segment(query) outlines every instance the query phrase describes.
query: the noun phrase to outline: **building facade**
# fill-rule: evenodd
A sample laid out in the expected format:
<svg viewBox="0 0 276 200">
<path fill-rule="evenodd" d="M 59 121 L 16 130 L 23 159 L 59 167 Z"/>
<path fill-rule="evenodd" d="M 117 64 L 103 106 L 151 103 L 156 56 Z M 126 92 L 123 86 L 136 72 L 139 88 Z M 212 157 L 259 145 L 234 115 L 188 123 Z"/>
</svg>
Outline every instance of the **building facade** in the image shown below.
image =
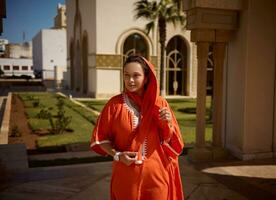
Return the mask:
<svg viewBox="0 0 276 200">
<path fill-rule="evenodd" d="M 66 10 L 64 5 L 58 4 L 57 9 L 58 14 L 55 18 L 54 28 L 50 29 L 42 29 L 33 39 L 33 54 L 34 70 L 36 74 L 40 74 L 43 80 L 44 84 L 48 87 L 54 87 L 58 86 L 59 88 L 62 84 L 66 70 L 67 47 L 66 42 L 66 26 L 64 18 Z"/>
<path fill-rule="evenodd" d="M 0 68 L 3 73 L 1 76 L 2 77 L 8 77 L 12 76 L 23 77 L 29 76 L 30 78 L 34 78 L 33 63 L 32 59 L 25 58 L 0 58 Z"/>
<path fill-rule="evenodd" d="M 276 14 L 276 1 L 272 0 L 266 0 L 262 1 L 256 0 L 210 0 L 206 1 L 198 0 L 183 0 L 184 7 L 188 17 L 187 22 L 187 27 L 191 32 L 191 41 L 195 42 L 197 46 L 198 58 L 198 78 L 196 143 L 194 148 L 189 155 L 196 160 L 214 158 L 218 158 L 223 155 L 221 149 L 225 149 L 237 157 L 244 160 L 276 157 L 276 75 L 276 26 L 275 22 Z M 213 148 L 206 147 L 205 140 L 205 110 L 206 88 L 206 71 L 209 49 L 212 45 L 214 52 L 214 95 Z"/>
<path fill-rule="evenodd" d="M 26 42 L 17 44 L 10 43 L 5 46 L 5 53 L 4 57 L 9 58 L 32 58 L 32 42 Z"/>
<path fill-rule="evenodd" d="M 67 36 L 68 56 L 67 60 L 68 72 L 66 80 L 70 88 L 81 93 L 98 98 L 109 97 L 119 93 L 123 88 L 121 73 L 122 65 L 125 58 L 129 55 L 135 53 L 139 53 L 148 58 L 156 67 L 156 71 L 159 78 L 159 62 L 160 57 L 157 28 L 148 35 L 145 33 L 144 29 L 147 22 L 143 20 L 134 20 L 134 4 L 135 0 L 119 0 L 113 4 L 106 0 L 66 0 L 67 18 Z M 167 83 L 166 90 L 167 95 L 196 96 L 196 47 L 189 41 L 190 31 L 183 31 L 182 27 L 168 26 L 167 33 L 166 50 L 166 62 L 167 70 L 166 75 Z"/>
<path fill-rule="evenodd" d="M 276 156 L 276 108 L 276 100 L 275 96 L 276 88 L 276 78 L 275 74 L 276 64 L 276 26 L 275 21 L 276 15 L 275 11 L 276 7 L 276 2 L 273 0 L 260 1 L 256 0 L 250 0 L 245 3 L 239 19 L 239 28 L 233 35 L 230 40 L 226 56 L 227 64 L 226 68 L 225 93 L 225 120 L 225 133 L 226 145 L 234 154 L 243 159 L 248 159 L 272 157 Z"/>
<path fill-rule="evenodd" d="M 0 39 L 0 57 L 4 57 L 4 56 L 6 49 L 6 45 L 10 42 L 6 39 Z"/>
<path fill-rule="evenodd" d="M 0 53 L 1 56 L 0 61 L 1 77 L 17 77 L 28 78 L 26 77 L 34 78 L 33 64 L 32 55 L 32 44 L 31 42 L 27 42 L 20 44 L 9 44 L 7 40 L 1 40 L 3 51 L 4 49 L 3 54 Z"/>
</svg>

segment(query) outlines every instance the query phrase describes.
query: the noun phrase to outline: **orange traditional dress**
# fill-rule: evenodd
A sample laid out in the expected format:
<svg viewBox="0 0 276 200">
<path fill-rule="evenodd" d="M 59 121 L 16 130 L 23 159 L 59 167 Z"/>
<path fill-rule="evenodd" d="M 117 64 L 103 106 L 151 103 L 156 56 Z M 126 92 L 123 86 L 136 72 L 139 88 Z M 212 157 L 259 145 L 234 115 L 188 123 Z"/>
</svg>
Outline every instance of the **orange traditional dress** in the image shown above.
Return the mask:
<svg viewBox="0 0 276 200">
<path fill-rule="evenodd" d="M 178 124 L 172 111 L 172 122 L 170 127 L 167 123 L 159 121 L 159 109 L 162 107 L 169 107 L 167 101 L 159 96 L 156 77 L 155 78 L 153 66 L 149 62 L 145 60 L 151 70 L 149 77 L 149 81 L 143 97 L 131 93 L 126 91 L 110 99 L 102 111 L 98 119 L 91 138 L 91 149 L 102 155 L 106 155 L 99 145 L 103 143 L 110 143 L 116 150 L 121 152 L 126 151 L 139 152 L 139 161 L 128 166 L 121 162 L 113 161 L 112 170 L 111 187 L 111 191 L 110 195 L 112 200 L 183 200 L 183 195 L 182 186 L 178 163 L 178 156 L 181 152 L 184 146 Z M 136 105 L 140 108 L 138 111 Z"/>
</svg>

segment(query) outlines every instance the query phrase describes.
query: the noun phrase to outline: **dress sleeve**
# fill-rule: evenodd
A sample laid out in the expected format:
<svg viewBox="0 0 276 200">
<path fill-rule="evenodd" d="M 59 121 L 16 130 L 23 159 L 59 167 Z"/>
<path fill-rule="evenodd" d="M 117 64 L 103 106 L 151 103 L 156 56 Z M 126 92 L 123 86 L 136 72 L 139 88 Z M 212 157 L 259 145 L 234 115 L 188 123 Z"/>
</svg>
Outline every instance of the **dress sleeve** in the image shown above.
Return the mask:
<svg viewBox="0 0 276 200">
<path fill-rule="evenodd" d="M 173 158 L 177 158 L 182 152 L 184 145 L 183 139 L 182 138 L 180 129 L 174 113 L 170 107 L 168 103 L 165 99 L 162 99 L 162 102 L 160 106 L 169 108 L 170 111 L 172 116 L 172 121 L 170 124 L 162 122 L 159 122 L 161 140 L 161 144 L 164 151 L 169 157 Z"/>
<path fill-rule="evenodd" d="M 107 143 L 111 143 L 112 133 L 111 126 L 112 128 L 111 122 L 112 124 L 113 108 L 112 103 L 108 102 L 104 108 L 103 109 L 97 120 L 96 124 L 93 130 L 90 143 L 90 147 L 92 151 L 94 151 L 99 154 L 102 155 L 106 156 L 107 154 L 100 146 L 100 144 Z"/>
</svg>

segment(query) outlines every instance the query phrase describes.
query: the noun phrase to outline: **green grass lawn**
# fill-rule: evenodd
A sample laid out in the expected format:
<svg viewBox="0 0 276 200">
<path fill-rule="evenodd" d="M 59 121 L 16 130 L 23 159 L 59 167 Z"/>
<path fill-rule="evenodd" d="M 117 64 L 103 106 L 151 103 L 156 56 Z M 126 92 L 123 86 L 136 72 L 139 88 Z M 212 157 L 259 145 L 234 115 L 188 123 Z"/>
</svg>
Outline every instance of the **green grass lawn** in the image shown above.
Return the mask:
<svg viewBox="0 0 276 200">
<path fill-rule="evenodd" d="M 101 111 L 107 102 L 107 100 L 93 100 L 89 101 L 81 101 L 82 103 L 87 105 L 89 107 L 93 109 L 99 111 L 97 112 L 101 112 Z"/>
<path fill-rule="evenodd" d="M 89 142 L 91 136 L 91 132 L 94 126 L 97 116 L 84 108 L 71 102 L 68 98 L 64 98 L 65 106 L 65 115 L 73 117 L 69 127 L 73 131 L 62 134 L 55 135 L 49 134 L 38 137 L 37 144 L 38 148 L 53 146 L 59 146 L 67 144 L 86 142 Z M 25 111 L 27 115 L 29 125 L 34 132 L 38 132 L 42 130 L 50 130 L 50 125 L 49 120 L 37 118 L 37 115 L 43 108 L 46 109 L 54 115 L 56 114 L 57 110 L 56 104 L 58 95 L 54 93 L 48 93 L 44 92 L 42 93 L 18 93 L 19 97 L 23 100 L 25 107 Z M 194 143 L 195 139 L 196 113 L 196 99 L 182 99 L 168 99 L 168 101 L 175 114 L 179 124 L 185 143 Z M 93 100 L 91 101 L 82 101 L 80 102 L 100 112 L 108 100 Z M 211 141 L 212 124 L 208 121 L 208 117 L 206 114 L 206 140 Z M 207 104 L 206 102 L 207 112 L 210 105 L 210 98 L 207 98 Z"/>
<path fill-rule="evenodd" d="M 180 127 L 183 139 L 186 143 L 194 143 L 195 141 L 196 127 L 196 100 L 194 99 L 168 99 L 167 101 L 174 112 Z M 211 99 L 207 98 L 206 106 L 207 110 L 206 115 L 206 126 L 205 133 L 206 133 L 205 137 L 207 141 L 211 141 L 212 130 L 212 126 L 211 122 L 208 121 L 208 113 L 210 105 L 210 100 Z"/>
<path fill-rule="evenodd" d="M 72 120 L 68 128 L 74 131 L 56 135 L 48 134 L 45 136 L 40 136 L 37 141 L 37 147 L 59 146 L 71 143 L 89 142 L 91 134 L 96 118 L 96 116 L 82 107 L 75 104 L 66 98 L 64 98 L 65 105 L 64 108 L 66 116 L 71 116 Z M 54 115 L 56 114 L 57 110 L 56 104 L 57 102 L 57 95 L 54 93 L 47 93 L 17 93 L 23 101 L 25 107 L 25 111 L 27 115 L 29 125 L 34 132 L 38 132 L 42 130 L 46 131 L 50 129 L 50 125 L 49 120 L 45 119 L 41 119 L 36 116 L 42 108 L 47 109 Z M 35 102 L 39 102 L 39 105 L 34 107 Z"/>
</svg>

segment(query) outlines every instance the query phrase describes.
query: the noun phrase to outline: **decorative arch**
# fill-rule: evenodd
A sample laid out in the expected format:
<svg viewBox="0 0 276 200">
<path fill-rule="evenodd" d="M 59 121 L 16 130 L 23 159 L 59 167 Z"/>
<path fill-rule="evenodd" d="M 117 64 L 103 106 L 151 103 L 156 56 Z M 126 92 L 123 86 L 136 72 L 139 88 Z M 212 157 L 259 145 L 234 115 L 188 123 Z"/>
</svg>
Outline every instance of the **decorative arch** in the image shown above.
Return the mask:
<svg viewBox="0 0 276 200">
<path fill-rule="evenodd" d="M 83 78 L 82 73 L 83 75 L 83 70 L 82 47 L 82 20 L 81 13 L 79 7 L 79 0 L 76 0 L 76 6 L 74 20 L 74 39 L 73 37 L 74 43 L 74 56 L 72 68 L 73 75 L 71 75 L 73 78 L 73 83 L 71 88 L 76 91 L 81 92 L 83 91 Z"/>
<path fill-rule="evenodd" d="M 143 36 L 138 33 L 134 33 L 130 35 L 129 35 L 125 40 L 123 44 L 123 49 L 122 53 L 123 57 L 123 61 L 129 56 L 133 54 L 139 54 L 146 58 L 149 58 L 149 53 L 148 46 L 147 42 Z"/>
<path fill-rule="evenodd" d="M 169 40 L 168 41 L 166 48 L 166 89 L 167 95 L 188 95 L 188 83 L 189 79 L 188 64 L 188 47 L 187 43 L 183 37 L 179 35 L 175 35 Z"/>
<path fill-rule="evenodd" d="M 148 46 L 148 56 L 150 56 L 154 54 L 153 51 L 153 43 L 152 41 L 144 31 L 138 28 L 131 28 L 122 33 L 119 37 L 116 43 L 116 45 L 115 50 L 116 54 L 123 55 L 123 47 L 126 39 L 131 35 L 136 33 L 137 34 L 141 35 L 145 40 Z"/>
</svg>

